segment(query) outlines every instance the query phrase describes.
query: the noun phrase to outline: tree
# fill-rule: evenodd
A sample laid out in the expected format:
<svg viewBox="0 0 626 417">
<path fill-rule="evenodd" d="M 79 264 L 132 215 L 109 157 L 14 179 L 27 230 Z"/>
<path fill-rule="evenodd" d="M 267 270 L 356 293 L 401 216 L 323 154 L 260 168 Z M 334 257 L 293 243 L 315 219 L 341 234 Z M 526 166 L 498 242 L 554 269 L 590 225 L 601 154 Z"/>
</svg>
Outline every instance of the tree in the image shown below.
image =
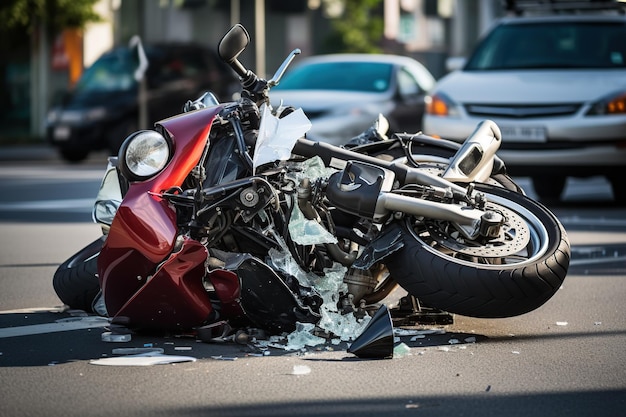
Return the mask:
<svg viewBox="0 0 626 417">
<path fill-rule="evenodd" d="M 332 31 L 326 42 L 326 53 L 346 52 L 359 53 L 377 53 L 382 51 L 379 45 L 383 35 L 383 29 L 384 25 L 380 6 L 383 0 L 325 0 L 328 2 L 339 3 L 343 8 L 343 13 L 338 17 L 331 19 Z"/>
<path fill-rule="evenodd" d="M 97 0 L 3 0 L 0 6 L 0 46 L 1 50 L 21 50 L 29 44 L 29 37 L 39 25 L 44 24 L 51 38 L 65 29 L 74 28 L 83 28 L 87 23 L 101 21 L 101 17 L 92 9 Z"/>
</svg>

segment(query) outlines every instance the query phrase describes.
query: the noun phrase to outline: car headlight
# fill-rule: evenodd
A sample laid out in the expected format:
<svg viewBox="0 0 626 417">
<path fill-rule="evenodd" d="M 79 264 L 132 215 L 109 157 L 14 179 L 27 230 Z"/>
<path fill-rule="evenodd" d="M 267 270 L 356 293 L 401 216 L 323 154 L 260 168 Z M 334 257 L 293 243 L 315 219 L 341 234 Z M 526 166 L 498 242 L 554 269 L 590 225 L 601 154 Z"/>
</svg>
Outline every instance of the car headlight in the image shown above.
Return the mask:
<svg viewBox="0 0 626 417">
<path fill-rule="evenodd" d="M 455 117 L 459 116 L 458 106 L 446 95 L 443 93 L 437 93 L 433 95 L 430 95 L 425 98 L 426 106 L 425 112 L 430 115 L 436 116 Z"/>
<path fill-rule="evenodd" d="M 130 135 L 124 142 L 120 148 L 119 155 L 120 169 L 125 177 L 130 181 L 139 181 L 147 179 L 157 174 L 166 166 L 170 156 L 170 148 L 169 143 L 159 132 L 148 130 L 141 130 Z"/>
<path fill-rule="evenodd" d="M 613 115 L 617 114 L 622 115 L 626 114 L 626 91 L 620 91 L 620 92 L 612 94 L 600 100 L 593 104 L 590 109 L 587 113 L 587 115 Z"/>
<path fill-rule="evenodd" d="M 48 125 L 54 124 L 59 118 L 60 114 L 60 110 L 58 108 L 54 108 L 50 110 L 49 110 L 46 117 L 46 121 Z"/>
</svg>

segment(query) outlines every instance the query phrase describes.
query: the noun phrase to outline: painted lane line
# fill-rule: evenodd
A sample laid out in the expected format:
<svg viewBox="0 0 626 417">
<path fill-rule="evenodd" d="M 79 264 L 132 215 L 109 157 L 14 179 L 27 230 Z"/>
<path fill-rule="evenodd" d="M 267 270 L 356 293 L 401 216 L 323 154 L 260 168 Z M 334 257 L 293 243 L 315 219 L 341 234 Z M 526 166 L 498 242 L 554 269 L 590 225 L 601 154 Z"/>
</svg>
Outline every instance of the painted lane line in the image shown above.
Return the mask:
<svg viewBox="0 0 626 417">
<path fill-rule="evenodd" d="M 575 217 L 563 217 L 559 218 L 560 222 L 565 226 L 571 225 L 586 226 L 603 226 L 622 227 L 626 227 L 626 220 L 622 219 L 597 218 Z"/>
<path fill-rule="evenodd" d="M 34 201 L 8 202 L 0 203 L 0 211 L 31 210 L 75 210 L 92 209 L 95 201 L 93 198 L 83 198 L 81 199 L 44 200 Z"/>
<path fill-rule="evenodd" d="M 625 261 L 626 263 L 626 256 L 615 257 L 611 257 L 607 256 L 607 257 L 587 259 L 575 259 L 570 261 L 570 266 L 590 265 L 597 264 L 611 263 Z"/>
<path fill-rule="evenodd" d="M 50 323 L 34 325 L 5 328 L 0 329 L 0 338 L 5 338 L 23 336 L 42 334 L 94 328 L 100 328 L 108 326 L 110 323 L 108 319 L 101 317 L 84 317 L 82 318 L 71 318 L 66 321 L 60 320 L 54 323 Z"/>
</svg>

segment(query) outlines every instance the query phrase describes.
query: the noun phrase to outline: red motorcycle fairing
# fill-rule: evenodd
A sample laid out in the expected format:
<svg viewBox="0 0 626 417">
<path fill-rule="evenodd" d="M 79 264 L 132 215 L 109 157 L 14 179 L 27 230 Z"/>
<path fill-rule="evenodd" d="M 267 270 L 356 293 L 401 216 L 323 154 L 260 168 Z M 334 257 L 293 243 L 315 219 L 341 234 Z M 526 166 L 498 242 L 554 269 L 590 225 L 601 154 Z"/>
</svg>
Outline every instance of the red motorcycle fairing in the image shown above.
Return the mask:
<svg viewBox="0 0 626 417">
<path fill-rule="evenodd" d="M 107 238 L 98 259 L 98 274 L 109 317 L 116 317 L 124 306 L 125 315 L 132 325 L 135 321 L 134 315 L 142 308 L 131 308 L 131 304 L 146 299 L 136 294 L 148 287 L 144 284 L 157 272 L 157 266 L 169 257 L 173 249 L 178 232 L 175 209 L 165 200 L 157 195 L 163 191 L 181 185 L 192 169 L 199 161 L 205 147 L 212 123 L 222 106 L 216 106 L 176 116 L 159 122 L 170 137 L 172 145 L 172 156 L 167 166 L 157 176 L 145 181 L 131 183 L 113 221 Z M 210 300 L 203 287 L 194 285 L 191 289 L 171 294 L 169 302 L 181 309 L 188 305 L 191 310 L 200 310 L 202 315 L 211 308 Z M 177 266 L 184 274 L 189 273 L 193 276 L 200 273 L 193 268 L 184 269 L 182 265 Z M 205 307 L 199 308 L 200 299 L 193 299 L 190 294 L 198 292 L 197 297 L 204 297 L 202 303 Z M 200 260 L 185 256 L 186 262 L 204 264 Z M 188 280 L 181 276 L 177 285 L 188 286 Z M 172 254 L 172 258 L 187 255 L 186 250 Z M 149 287 L 152 294 L 157 291 L 153 288 L 163 281 L 159 280 Z M 202 253 L 201 257 L 207 258 L 206 251 Z M 187 298 L 175 299 L 182 294 Z M 169 263 L 176 262 L 170 258 Z"/>
<path fill-rule="evenodd" d="M 212 306 L 203 285 L 203 278 L 205 274 L 205 263 L 207 256 L 206 248 L 200 242 L 186 238 L 180 251 L 174 253 L 161 265 L 153 275 L 116 314 L 117 318 L 129 318 L 123 321 L 133 326 L 138 326 L 144 329 L 156 329 L 165 330 L 188 329 L 202 324 L 208 318 L 212 311 Z"/>
</svg>

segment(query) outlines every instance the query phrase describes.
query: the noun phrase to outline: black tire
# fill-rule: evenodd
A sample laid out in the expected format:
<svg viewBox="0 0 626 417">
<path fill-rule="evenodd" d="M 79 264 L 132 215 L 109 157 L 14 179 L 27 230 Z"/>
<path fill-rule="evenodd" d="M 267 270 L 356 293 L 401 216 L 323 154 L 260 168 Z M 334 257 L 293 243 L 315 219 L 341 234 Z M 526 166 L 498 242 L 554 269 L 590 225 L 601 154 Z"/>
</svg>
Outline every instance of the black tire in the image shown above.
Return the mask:
<svg viewBox="0 0 626 417">
<path fill-rule="evenodd" d="M 532 177 L 533 187 L 540 201 L 545 204 L 550 205 L 557 204 L 561 201 L 561 196 L 564 190 L 567 178 L 565 176 L 554 175 L 550 176 Z"/>
<path fill-rule="evenodd" d="M 71 308 L 92 312 L 92 303 L 100 291 L 100 287 L 97 272 L 97 262 L 99 254 L 104 242 L 104 238 L 99 238 L 72 256 L 59 266 L 54 275 L 53 280 L 53 286 L 56 293 L 62 302 Z"/>
<path fill-rule="evenodd" d="M 477 184 L 476 189 L 485 193 L 495 208 L 503 209 L 518 225 L 517 229 L 510 229 L 513 242 L 518 234 L 529 233 L 528 243 L 520 250 L 512 245 L 509 250 L 515 249 L 515 254 L 506 255 L 492 252 L 476 253 L 480 248 L 470 246 L 453 248 L 457 241 L 441 241 L 441 235 L 435 228 L 416 230 L 409 218 L 399 225 L 403 233 L 405 246 L 387 258 L 387 266 L 394 279 L 409 293 L 428 305 L 451 313 L 480 318 L 500 318 L 520 315 L 534 310 L 549 300 L 560 287 L 567 273 L 570 259 L 570 246 L 565 230 L 556 217 L 542 205 L 520 194 L 501 187 Z M 519 256 L 522 251 L 529 251 L 525 258 Z"/>
</svg>

